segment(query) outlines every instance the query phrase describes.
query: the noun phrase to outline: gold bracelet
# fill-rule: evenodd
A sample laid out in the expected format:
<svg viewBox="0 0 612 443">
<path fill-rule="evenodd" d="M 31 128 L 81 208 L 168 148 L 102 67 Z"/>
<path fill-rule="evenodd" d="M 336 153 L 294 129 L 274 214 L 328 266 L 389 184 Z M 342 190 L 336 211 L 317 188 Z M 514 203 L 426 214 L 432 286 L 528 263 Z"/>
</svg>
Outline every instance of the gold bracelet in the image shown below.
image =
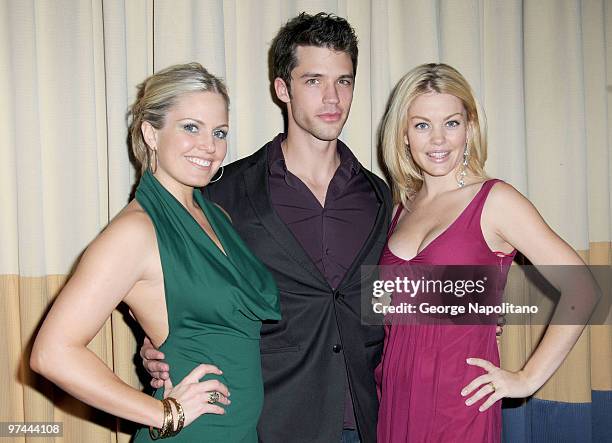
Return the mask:
<svg viewBox="0 0 612 443">
<path fill-rule="evenodd" d="M 159 429 L 155 428 L 152 426 L 149 427 L 149 434 L 152 440 L 156 440 L 161 438 L 165 438 L 171 435 L 174 418 L 171 408 L 170 403 L 167 399 L 161 400 L 163 407 L 164 413 L 164 417 L 162 427 Z"/>
<path fill-rule="evenodd" d="M 178 415 L 178 422 L 175 430 L 170 430 L 170 435 L 168 436 L 174 436 L 178 434 L 182 429 L 184 425 L 185 418 L 184 411 L 181 404 L 174 398 L 172 397 L 168 397 L 167 400 L 173 403 L 177 411 Z"/>
</svg>

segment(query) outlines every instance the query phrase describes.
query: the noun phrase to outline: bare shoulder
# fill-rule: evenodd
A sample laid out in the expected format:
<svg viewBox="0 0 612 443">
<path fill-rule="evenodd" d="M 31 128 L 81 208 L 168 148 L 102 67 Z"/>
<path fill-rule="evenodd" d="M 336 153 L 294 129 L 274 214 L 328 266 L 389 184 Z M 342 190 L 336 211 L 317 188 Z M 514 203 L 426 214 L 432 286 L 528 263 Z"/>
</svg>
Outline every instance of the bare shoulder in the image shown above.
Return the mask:
<svg viewBox="0 0 612 443">
<path fill-rule="evenodd" d="M 567 243 L 550 228 L 535 206 L 530 201 L 511 185 L 499 181 L 493 187 L 483 209 L 482 220 L 483 233 L 486 239 L 492 239 L 494 234 L 511 246 L 518 250 L 534 264 L 582 264 L 581 259 Z"/>
<path fill-rule="evenodd" d="M 156 265 L 159 261 L 155 231 L 152 221 L 137 203 L 133 202 L 125 207 L 94 240 L 86 249 L 77 266 L 73 275 L 62 292 L 63 300 L 77 298 L 99 308 L 101 312 L 110 313 L 119 302 L 124 299 L 137 282 L 150 279 L 155 275 Z"/>
<path fill-rule="evenodd" d="M 503 182 L 496 182 L 492 187 L 483 208 L 482 219 L 484 228 L 491 227 L 498 234 L 507 240 L 510 238 L 510 232 L 519 231 L 525 233 L 527 229 L 539 227 L 547 227 L 536 207 L 526 197 L 510 184 Z M 515 243 L 509 241 L 515 247 L 519 246 Z"/>
<path fill-rule="evenodd" d="M 529 207 L 533 208 L 533 206 L 529 200 L 515 188 L 511 185 L 505 182 L 500 181 L 495 183 L 494 183 L 489 193 L 486 203 L 486 205 L 496 213 L 503 215 L 507 214 L 508 211 L 520 210 Z"/>
<path fill-rule="evenodd" d="M 139 243 L 155 237 L 155 228 L 149 216 L 136 200 L 132 200 L 128 205 L 119 212 L 108 225 L 104 231 L 108 235 L 124 237 L 129 237 L 133 240 L 125 239 L 131 243 L 135 242 Z"/>
<path fill-rule="evenodd" d="M 113 253 L 113 251 L 121 251 L 120 256 L 126 259 L 133 255 L 142 257 L 145 253 L 152 252 L 156 244 L 156 236 L 154 226 L 149 216 L 135 200 L 127 205 L 109 224 L 87 249 L 105 253 Z"/>
</svg>

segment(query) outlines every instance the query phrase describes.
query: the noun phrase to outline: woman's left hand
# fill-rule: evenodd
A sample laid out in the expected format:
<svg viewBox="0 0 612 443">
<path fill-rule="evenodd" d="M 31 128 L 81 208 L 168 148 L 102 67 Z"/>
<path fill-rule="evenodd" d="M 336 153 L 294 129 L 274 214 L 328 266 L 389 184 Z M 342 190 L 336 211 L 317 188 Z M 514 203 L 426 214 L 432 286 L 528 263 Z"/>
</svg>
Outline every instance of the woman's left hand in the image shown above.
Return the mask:
<svg viewBox="0 0 612 443">
<path fill-rule="evenodd" d="M 507 371 L 496 366 L 487 360 L 476 358 L 467 358 L 468 365 L 479 366 L 488 372 L 476 378 L 461 390 L 462 397 L 468 397 L 472 392 L 477 391 L 465 401 L 466 405 L 471 406 L 485 397 L 488 396 L 485 402 L 479 407 L 479 411 L 483 412 L 493 405 L 497 401 L 505 397 L 516 398 L 528 397 L 534 393 L 525 375 L 522 371 L 514 372 Z"/>
</svg>

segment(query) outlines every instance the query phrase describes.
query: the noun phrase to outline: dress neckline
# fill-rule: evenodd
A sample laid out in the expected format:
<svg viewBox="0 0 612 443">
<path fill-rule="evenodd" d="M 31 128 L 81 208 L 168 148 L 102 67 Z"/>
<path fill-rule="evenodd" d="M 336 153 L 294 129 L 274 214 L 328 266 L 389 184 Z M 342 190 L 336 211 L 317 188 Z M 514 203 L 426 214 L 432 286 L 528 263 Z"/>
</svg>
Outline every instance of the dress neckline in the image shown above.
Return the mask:
<svg viewBox="0 0 612 443">
<path fill-rule="evenodd" d="M 481 183 L 480 188 L 465 207 L 453 221 L 424 247 L 419 251 L 410 259 L 406 259 L 397 255 L 390 249 L 388 241 L 386 247 L 390 254 L 396 258 L 405 262 L 411 262 L 420 257 L 428 248 L 442 237 L 447 234 L 452 227 L 458 223 L 461 218 L 465 215 L 470 207 L 477 201 L 477 197 L 482 193 L 485 187 L 485 184 L 494 179 L 488 179 Z M 390 238 L 395 230 L 399 222 L 399 218 L 404 209 L 403 204 L 399 202 L 396 217 L 396 222 L 389 237 Z"/>
<path fill-rule="evenodd" d="M 154 187 L 158 188 L 163 193 L 167 195 L 185 214 L 191 222 L 195 230 L 200 232 L 207 239 L 207 243 L 222 257 L 233 264 L 232 260 L 230 259 L 229 252 L 227 245 L 217 226 L 215 218 L 210 212 L 210 208 L 198 188 L 193 188 L 193 194 L 195 202 L 202 212 L 202 214 L 209 224 L 221 244 L 221 249 L 202 227 L 195 218 L 171 192 L 163 186 L 159 180 L 149 171 L 146 171 L 142 178 L 146 180 L 149 179 Z"/>
</svg>

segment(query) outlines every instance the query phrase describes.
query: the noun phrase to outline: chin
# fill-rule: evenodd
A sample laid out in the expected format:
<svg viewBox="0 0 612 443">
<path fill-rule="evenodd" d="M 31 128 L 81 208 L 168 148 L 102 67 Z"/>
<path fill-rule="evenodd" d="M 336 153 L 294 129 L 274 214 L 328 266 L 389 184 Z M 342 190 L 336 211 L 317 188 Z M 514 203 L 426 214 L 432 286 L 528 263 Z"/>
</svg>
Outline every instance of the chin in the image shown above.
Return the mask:
<svg viewBox="0 0 612 443">
<path fill-rule="evenodd" d="M 317 139 L 325 141 L 332 141 L 336 140 L 339 136 L 342 130 L 342 126 L 339 128 L 326 128 L 317 130 L 312 132 L 312 133 Z"/>
<path fill-rule="evenodd" d="M 209 184 L 211 180 L 214 176 L 214 172 L 213 174 L 207 172 L 200 174 L 192 174 L 184 179 L 183 182 L 185 185 L 196 188 L 200 188 L 205 186 Z"/>
<path fill-rule="evenodd" d="M 456 172 L 453 168 L 453 170 L 443 170 L 445 171 L 437 170 L 428 170 L 422 169 L 422 173 L 429 175 L 430 177 L 439 178 L 451 176 L 454 177 L 456 176 Z"/>
</svg>

